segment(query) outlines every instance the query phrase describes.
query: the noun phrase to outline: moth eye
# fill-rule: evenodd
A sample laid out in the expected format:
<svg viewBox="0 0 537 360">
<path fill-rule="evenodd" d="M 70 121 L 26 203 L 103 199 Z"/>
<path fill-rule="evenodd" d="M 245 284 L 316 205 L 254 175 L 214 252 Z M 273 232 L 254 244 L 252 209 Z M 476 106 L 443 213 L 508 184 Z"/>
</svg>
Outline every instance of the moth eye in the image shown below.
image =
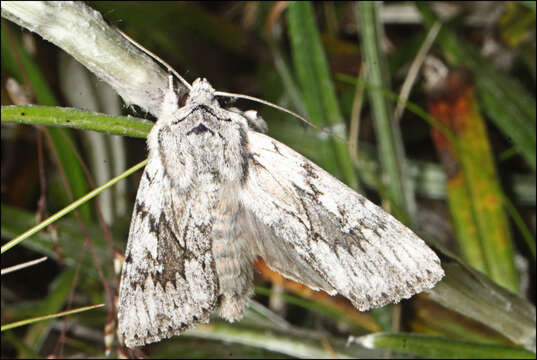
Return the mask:
<svg viewBox="0 0 537 360">
<path fill-rule="evenodd" d="M 187 98 L 188 100 L 189 95 L 188 93 L 184 93 L 181 97 L 179 102 L 179 106 L 182 107 L 186 104 Z"/>
</svg>

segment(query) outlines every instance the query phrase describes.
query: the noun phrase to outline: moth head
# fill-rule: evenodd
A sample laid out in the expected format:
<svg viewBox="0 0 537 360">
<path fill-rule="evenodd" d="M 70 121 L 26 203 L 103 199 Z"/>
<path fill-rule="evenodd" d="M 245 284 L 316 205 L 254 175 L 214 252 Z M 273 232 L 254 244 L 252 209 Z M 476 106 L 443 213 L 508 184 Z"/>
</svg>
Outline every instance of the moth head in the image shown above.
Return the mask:
<svg viewBox="0 0 537 360">
<path fill-rule="evenodd" d="M 215 95 L 215 90 L 205 78 L 198 78 L 193 82 L 191 90 L 185 104 L 186 106 L 200 104 L 208 105 L 212 105 L 216 102 Z"/>
<path fill-rule="evenodd" d="M 201 137 L 202 141 L 206 141 L 208 137 L 215 136 L 217 132 L 225 131 L 225 125 L 222 127 L 222 121 L 227 122 L 232 120 L 225 115 L 225 110 L 221 109 L 215 95 L 215 90 L 205 78 L 198 78 L 193 83 L 190 92 L 183 105 L 175 115 L 171 122 L 171 126 L 178 126 L 182 128 L 182 134 L 188 136 Z"/>
</svg>

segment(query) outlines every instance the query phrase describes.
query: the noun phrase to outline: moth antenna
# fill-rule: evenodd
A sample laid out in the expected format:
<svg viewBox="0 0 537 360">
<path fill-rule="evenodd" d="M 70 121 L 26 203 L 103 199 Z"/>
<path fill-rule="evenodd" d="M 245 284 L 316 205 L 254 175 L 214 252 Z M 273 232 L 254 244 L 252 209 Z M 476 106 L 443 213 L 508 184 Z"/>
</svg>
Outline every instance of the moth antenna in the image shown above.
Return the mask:
<svg viewBox="0 0 537 360">
<path fill-rule="evenodd" d="M 122 31 L 120 29 L 116 28 L 117 31 L 130 42 L 135 46 L 151 57 L 159 63 L 167 68 L 168 71 L 176 76 L 183 84 L 187 89 L 191 90 L 192 88 L 190 84 L 180 75 L 168 64 L 163 60 L 155 54 L 144 47 L 138 43 Z"/>
<path fill-rule="evenodd" d="M 341 141 L 347 143 L 347 140 L 332 132 L 313 123 L 302 116 L 294 112 L 283 107 L 277 105 L 265 100 L 251 96 L 240 94 L 226 92 L 220 91 L 216 91 L 214 96 L 231 97 L 240 98 L 257 102 L 274 108 L 287 113 L 297 118 L 316 129 L 321 131 L 327 134 L 332 136 Z"/>
</svg>

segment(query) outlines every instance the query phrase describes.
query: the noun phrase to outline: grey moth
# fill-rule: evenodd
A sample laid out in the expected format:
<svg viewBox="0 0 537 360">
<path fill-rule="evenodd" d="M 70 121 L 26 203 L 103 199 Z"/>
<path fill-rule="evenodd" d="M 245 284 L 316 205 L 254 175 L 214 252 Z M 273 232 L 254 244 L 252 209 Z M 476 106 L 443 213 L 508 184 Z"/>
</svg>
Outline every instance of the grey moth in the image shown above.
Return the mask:
<svg viewBox="0 0 537 360">
<path fill-rule="evenodd" d="M 140 346 L 179 334 L 198 323 L 207 323 L 212 311 L 231 322 L 241 319 L 253 291 L 253 263 L 257 256 L 262 257 L 268 266 L 286 277 L 316 290 L 321 289 L 332 295 L 339 293 L 349 299 L 359 311 L 363 311 L 399 301 L 434 286 L 444 275 L 439 258 L 419 237 L 389 214 L 292 149 L 262 133 L 264 122 L 255 113 L 223 108 L 219 105 L 215 91 L 206 79 L 197 79 L 192 86 L 185 105 L 179 108 L 176 94 L 170 85 L 159 117 L 148 137 L 149 160 L 141 179 L 134 208 L 121 279 L 118 310 L 120 336 L 128 347 Z"/>
</svg>

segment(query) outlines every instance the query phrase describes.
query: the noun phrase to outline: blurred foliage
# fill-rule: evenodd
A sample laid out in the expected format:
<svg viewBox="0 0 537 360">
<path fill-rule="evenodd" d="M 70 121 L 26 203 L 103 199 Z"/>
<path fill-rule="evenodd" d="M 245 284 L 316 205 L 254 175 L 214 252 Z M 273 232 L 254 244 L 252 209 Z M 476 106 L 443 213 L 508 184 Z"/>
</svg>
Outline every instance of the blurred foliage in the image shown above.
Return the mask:
<svg viewBox="0 0 537 360">
<path fill-rule="evenodd" d="M 448 178 L 448 201 L 461 255 L 467 262 L 513 292 L 519 292 L 518 274 L 515 267 L 512 243 L 497 174 L 484 122 L 466 71 L 454 70 L 436 86 L 429 102 L 430 113 L 440 123 L 452 132 L 457 141 L 457 147 L 436 128 L 431 131 L 438 152 Z"/>
<path fill-rule="evenodd" d="M 356 94 L 357 75 L 363 60 L 372 61 L 362 49 L 367 32 L 374 34 L 374 50 L 386 64 L 365 64 L 384 80 L 374 83 L 367 77 L 359 130 L 358 152 L 351 155 L 346 144 L 274 109 L 240 101 L 232 105 L 244 109 L 257 108 L 269 125 L 269 134 L 297 150 L 357 189 L 378 203 L 392 203 L 400 195 L 392 189 L 414 189 L 418 211 L 402 216 L 425 238 L 450 249 L 462 249 L 463 231 L 477 231 L 457 218 L 467 216 L 469 207 L 482 214 L 476 204 L 494 204 L 502 220 L 486 219 L 512 235 L 507 251 L 500 242 L 478 238 L 480 252 L 460 251 L 467 264 L 477 263 L 485 251 L 510 263 L 511 273 L 500 280 L 485 268 L 480 269 L 521 298 L 485 280 L 451 258 L 442 257 L 449 277 L 429 299 L 423 294 L 399 305 L 361 314 L 340 299 L 281 282 L 273 275 L 257 276 L 255 301 L 244 320 L 235 325 L 217 321 L 181 336 L 146 347 L 143 351 L 153 357 L 286 357 L 475 356 L 530 357 L 535 350 L 535 334 L 528 339 L 523 331 L 535 324 L 535 9 L 534 2 L 438 5 L 405 3 L 366 4 L 371 17 L 364 22 L 360 7 L 350 2 L 286 4 L 282 2 L 93 2 L 89 5 L 100 12 L 110 24 L 118 27 L 166 61 L 190 82 L 199 76 L 207 77 L 216 89 L 253 95 L 296 111 L 346 139 Z M 70 106 L 61 97 L 57 56 L 59 49 L 4 20 L 2 24 L 2 243 L 12 239 L 73 200 L 65 194 L 70 190 L 75 200 L 90 190 L 81 161 L 94 151 L 78 134 L 89 130 L 144 138 L 151 125 L 138 119 L 147 116 L 133 107 L 121 109 L 129 116 L 117 117 L 63 108 L 8 106 L 16 103 L 4 85 L 9 76 L 24 85 L 34 104 Z M 107 301 L 100 272 L 111 290 L 118 287 L 111 263 L 120 257 L 109 250 L 107 241 L 122 254 L 126 240 L 130 216 L 117 213 L 108 227 L 101 222 L 98 203 L 93 201 L 80 208 L 80 218 L 66 217 L 21 243 L 2 257 L 3 268 L 47 254 L 48 262 L 2 277 L 2 324 Z M 465 175 L 465 205 L 453 206 L 449 167 L 441 166 L 430 132 L 440 130 L 424 121 L 432 92 L 424 76 L 418 79 L 408 99 L 422 111 L 406 111 L 397 125 L 392 122 L 393 98 L 373 99 L 389 91 L 397 93 L 432 23 L 440 18 L 443 26 L 430 54 L 450 73 L 457 66 L 470 71 L 480 125 L 470 116 L 471 126 L 460 141 L 469 148 L 475 140 L 483 153 L 464 157 L 463 166 L 471 171 Z M 113 308 L 107 305 L 108 313 L 102 309 L 2 332 L 2 357 L 69 356 L 104 356 L 104 326 Z M 144 141 L 129 137 L 125 152 L 129 165 L 146 157 Z M 376 115 L 382 111 L 391 130 L 379 133 Z M 471 176 L 494 185 L 477 194 Z M 509 323 L 510 306 L 529 319 Z M 133 201 L 140 173 L 131 178 L 129 195 Z M 398 210 L 413 208 L 396 202 L 390 209 L 401 216 Z M 113 162 L 112 149 L 105 149 L 111 161 L 96 166 L 110 166 Z M 43 155 L 44 173 L 40 173 L 37 153 Z M 39 125 L 39 132 L 24 124 L 16 127 L 12 123 Z M 486 316 L 502 315 L 488 325 Z M 381 329 L 394 332 L 370 335 Z M 348 335 L 355 339 L 346 347 Z M 483 225 L 484 231 L 499 232 Z M 393 149 L 383 153 L 378 147 Z M 141 351 L 127 355 L 143 356 Z"/>
</svg>

